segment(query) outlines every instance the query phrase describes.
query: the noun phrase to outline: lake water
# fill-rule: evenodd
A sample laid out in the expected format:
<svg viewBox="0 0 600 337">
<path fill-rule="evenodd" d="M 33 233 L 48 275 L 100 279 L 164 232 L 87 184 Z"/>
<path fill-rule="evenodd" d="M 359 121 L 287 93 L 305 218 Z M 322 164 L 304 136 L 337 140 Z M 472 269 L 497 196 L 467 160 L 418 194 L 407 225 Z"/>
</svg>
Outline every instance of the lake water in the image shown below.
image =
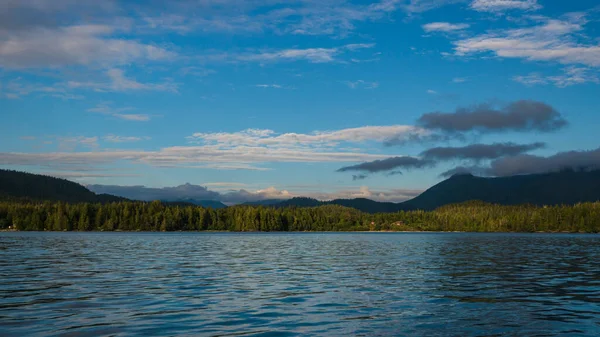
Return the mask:
<svg viewBox="0 0 600 337">
<path fill-rule="evenodd" d="M 600 236 L 591 235 L 507 234 L 305 233 L 273 234 L 190 233 L 0 233 L 0 336 L 238 336 L 243 335 L 264 336 L 600 336 Z"/>
</svg>

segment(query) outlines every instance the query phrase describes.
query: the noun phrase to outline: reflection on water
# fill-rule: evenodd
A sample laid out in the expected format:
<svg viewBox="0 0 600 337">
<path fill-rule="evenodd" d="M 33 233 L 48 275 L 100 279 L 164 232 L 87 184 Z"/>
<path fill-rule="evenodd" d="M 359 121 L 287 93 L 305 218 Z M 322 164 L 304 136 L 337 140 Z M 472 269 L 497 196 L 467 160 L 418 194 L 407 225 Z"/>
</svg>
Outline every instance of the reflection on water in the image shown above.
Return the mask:
<svg viewBox="0 0 600 337">
<path fill-rule="evenodd" d="M 333 234 L 219 234 L 173 233 L 167 234 L 119 233 L 0 233 L 0 336 L 196 335 L 319 336 L 595 336 L 600 335 L 600 236 L 584 235 L 456 234 Z"/>
</svg>

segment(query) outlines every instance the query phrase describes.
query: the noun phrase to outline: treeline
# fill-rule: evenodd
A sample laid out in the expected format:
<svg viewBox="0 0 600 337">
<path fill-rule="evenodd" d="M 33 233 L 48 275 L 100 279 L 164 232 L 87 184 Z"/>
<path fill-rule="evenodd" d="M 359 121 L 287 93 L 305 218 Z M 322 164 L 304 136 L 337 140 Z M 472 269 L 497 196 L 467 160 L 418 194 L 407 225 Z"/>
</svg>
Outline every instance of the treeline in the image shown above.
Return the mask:
<svg viewBox="0 0 600 337">
<path fill-rule="evenodd" d="M 482 232 L 580 232 L 595 233 L 600 231 L 600 203 L 587 203 L 570 206 L 537 207 L 533 206 L 504 206 L 473 202 L 442 207 L 434 211 L 403 211 L 395 213 L 367 214 L 354 209 L 335 205 L 306 208 L 291 207 L 279 208 L 248 206 L 236 206 L 218 210 L 193 206 L 180 206 L 166 205 L 157 201 L 151 202 L 84 203 L 72 204 L 61 202 L 29 202 L 1 201 L 0 206 L 0 229 L 13 229 L 25 231 L 459 231 Z"/>
</svg>

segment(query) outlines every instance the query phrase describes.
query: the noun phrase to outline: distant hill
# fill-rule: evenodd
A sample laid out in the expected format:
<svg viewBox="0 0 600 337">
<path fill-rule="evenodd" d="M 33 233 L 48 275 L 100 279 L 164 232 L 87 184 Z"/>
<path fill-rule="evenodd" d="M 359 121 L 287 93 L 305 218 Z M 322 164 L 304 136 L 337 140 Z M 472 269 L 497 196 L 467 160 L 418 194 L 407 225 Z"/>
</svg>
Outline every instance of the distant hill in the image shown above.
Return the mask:
<svg viewBox="0 0 600 337">
<path fill-rule="evenodd" d="M 207 208 L 211 208 L 216 209 L 225 208 L 228 206 L 223 203 L 219 201 L 211 200 L 205 200 L 185 199 L 179 199 L 175 200 L 163 200 L 161 201 L 172 205 L 188 206 L 192 205 L 201 206 Z"/>
<path fill-rule="evenodd" d="M 274 205 L 279 204 L 282 202 L 282 199 L 267 199 L 263 200 L 253 201 L 243 203 L 240 205 L 249 206 L 270 206 Z"/>
<path fill-rule="evenodd" d="M 127 199 L 105 194 L 95 194 L 80 184 L 64 179 L 41 175 L 9 170 L 0 170 L 0 198 L 43 200 L 73 202 L 99 202 L 103 203 L 110 202 L 127 200 Z"/>
<path fill-rule="evenodd" d="M 320 201 L 312 198 L 302 197 L 295 197 L 295 198 L 284 200 L 277 200 L 274 202 L 264 203 L 260 202 L 254 203 L 246 203 L 246 205 L 258 205 L 276 207 L 316 207 L 326 205 L 338 205 L 356 209 L 368 213 L 378 213 L 395 212 L 401 209 L 400 204 L 381 202 L 374 201 L 369 199 L 362 198 L 350 199 L 337 199 L 329 201 Z"/>
<path fill-rule="evenodd" d="M 469 174 L 461 175 L 456 175 L 432 187 L 416 197 L 401 204 L 403 209 L 416 209 L 431 210 L 449 204 L 459 203 L 472 200 L 477 200 L 489 203 L 508 205 L 524 204 L 541 205 L 574 204 L 582 202 L 594 202 L 600 200 L 600 170 L 594 171 L 567 171 L 551 173 L 491 178 L 477 177 Z"/>
</svg>

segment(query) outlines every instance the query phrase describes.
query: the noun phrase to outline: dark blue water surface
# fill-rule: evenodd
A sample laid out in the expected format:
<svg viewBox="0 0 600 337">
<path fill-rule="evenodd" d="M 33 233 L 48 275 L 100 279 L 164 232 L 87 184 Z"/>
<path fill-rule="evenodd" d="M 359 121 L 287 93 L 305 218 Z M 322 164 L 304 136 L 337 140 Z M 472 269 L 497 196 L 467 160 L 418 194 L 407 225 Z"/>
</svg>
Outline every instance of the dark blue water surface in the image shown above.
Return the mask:
<svg viewBox="0 0 600 337">
<path fill-rule="evenodd" d="M 0 233 L 0 336 L 238 336 L 243 335 L 270 336 L 600 336 L 600 236 L 579 235 L 345 233 L 236 234 L 220 233 Z"/>
</svg>

